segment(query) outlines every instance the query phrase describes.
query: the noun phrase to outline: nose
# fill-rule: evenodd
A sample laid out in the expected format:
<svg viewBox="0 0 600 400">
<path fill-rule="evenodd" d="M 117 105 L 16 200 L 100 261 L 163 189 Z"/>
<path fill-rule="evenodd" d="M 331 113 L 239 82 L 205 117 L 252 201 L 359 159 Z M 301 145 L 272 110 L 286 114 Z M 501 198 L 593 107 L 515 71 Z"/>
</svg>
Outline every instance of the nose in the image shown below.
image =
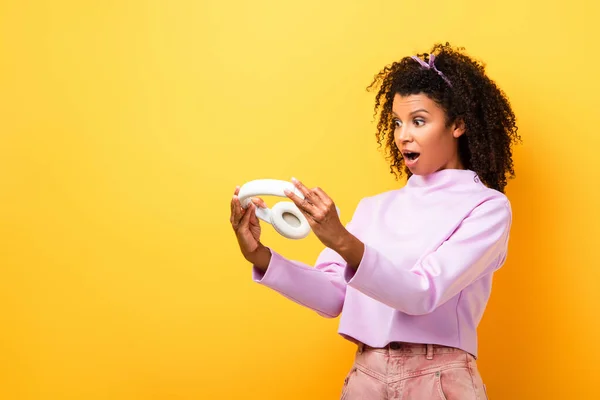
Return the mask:
<svg viewBox="0 0 600 400">
<path fill-rule="evenodd" d="M 410 142 L 412 140 L 412 136 L 410 131 L 408 127 L 404 126 L 400 127 L 397 127 L 395 133 L 397 143 L 401 144 Z"/>
</svg>

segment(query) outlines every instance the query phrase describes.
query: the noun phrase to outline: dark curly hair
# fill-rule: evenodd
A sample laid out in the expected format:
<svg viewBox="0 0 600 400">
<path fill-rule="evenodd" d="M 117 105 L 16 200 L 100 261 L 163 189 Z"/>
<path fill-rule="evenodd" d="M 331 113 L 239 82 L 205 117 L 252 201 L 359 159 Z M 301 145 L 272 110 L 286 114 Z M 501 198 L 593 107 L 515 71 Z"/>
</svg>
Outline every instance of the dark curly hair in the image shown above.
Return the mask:
<svg viewBox="0 0 600 400">
<path fill-rule="evenodd" d="M 391 163 L 390 172 L 400 178 L 404 164 L 403 157 L 394 140 L 394 123 L 392 113 L 392 105 L 395 94 L 405 96 L 422 93 L 426 95 L 438 104 L 445 112 L 448 126 L 459 120 L 464 123 L 465 133 L 459 137 L 458 146 L 459 156 L 465 168 L 475 171 L 485 185 L 503 193 L 508 179 L 515 176 L 512 157 L 512 144 L 522 141 L 517 132 L 516 119 L 506 95 L 485 73 L 485 64 L 466 55 L 463 47 L 453 48 L 449 43 L 443 44 L 436 43 L 430 53 L 416 54 L 428 63 L 430 54 L 435 54 L 435 67 L 450 80 L 451 86 L 432 69 L 422 68 L 419 63 L 408 56 L 387 66 L 376 75 L 372 83 L 367 87 L 368 91 L 378 87 L 375 103 L 375 115 L 379 114 L 376 137 L 380 147 L 384 143 L 389 154 L 387 158 Z M 403 168 L 410 178 L 411 173 L 408 168 Z"/>
</svg>

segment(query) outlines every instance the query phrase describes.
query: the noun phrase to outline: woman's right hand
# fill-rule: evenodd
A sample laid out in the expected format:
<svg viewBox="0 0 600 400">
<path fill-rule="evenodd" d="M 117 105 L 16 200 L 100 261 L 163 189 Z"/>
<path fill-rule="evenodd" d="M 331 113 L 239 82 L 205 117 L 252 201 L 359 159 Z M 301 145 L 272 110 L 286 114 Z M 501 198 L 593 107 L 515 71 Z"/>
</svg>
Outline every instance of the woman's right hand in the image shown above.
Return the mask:
<svg viewBox="0 0 600 400">
<path fill-rule="evenodd" d="M 241 252 L 246 259 L 260 268 L 266 270 L 270 256 L 270 252 L 260 241 L 261 229 L 259 220 L 255 213 L 257 205 L 261 207 L 267 207 L 262 199 L 258 198 L 252 198 L 245 210 L 241 205 L 238 195 L 240 189 L 238 185 L 235 190 L 231 203 L 231 214 L 230 221 L 238 242 Z"/>
</svg>

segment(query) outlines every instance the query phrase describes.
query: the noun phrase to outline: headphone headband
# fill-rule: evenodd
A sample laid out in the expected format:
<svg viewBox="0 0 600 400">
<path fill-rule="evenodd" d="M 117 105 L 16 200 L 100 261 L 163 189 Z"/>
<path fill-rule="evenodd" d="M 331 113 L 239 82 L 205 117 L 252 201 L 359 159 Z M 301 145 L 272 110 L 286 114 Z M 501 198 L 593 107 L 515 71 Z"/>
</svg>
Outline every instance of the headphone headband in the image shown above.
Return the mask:
<svg viewBox="0 0 600 400">
<path fill-rule="evenodd" d="M 261 195 L 267 195 L 283 197 L 287 197 L 284 192 L 286 189 L 293 192 L 301 198 L 305 196 L 290 182 L 282 180 L 270 179 L 259 179 L 248 182 L 241 187 L 238 196 L 243 207 L 245 208 L 250 201 L 250 197 Z"/>
</svg>

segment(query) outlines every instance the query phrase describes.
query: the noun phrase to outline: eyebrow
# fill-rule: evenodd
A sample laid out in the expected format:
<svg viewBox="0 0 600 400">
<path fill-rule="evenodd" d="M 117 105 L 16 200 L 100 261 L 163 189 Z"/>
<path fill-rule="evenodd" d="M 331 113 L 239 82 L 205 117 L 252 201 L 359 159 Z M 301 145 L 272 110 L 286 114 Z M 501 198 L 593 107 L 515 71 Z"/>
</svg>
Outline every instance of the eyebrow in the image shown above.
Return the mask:
<svg viewBox="0 0 600 400">
<path fill-rule="evenodd" d="M 409 114 L 411 115 L 415 114 L 419 112 L 424 112 L 428 114 L 430 114 L 427 110 L 423 109 L 419 109 L 414 111 L 413 111 Z M 394 112 L 393 110 L 393 115 L 395 116 L 399 116 Z"/>
</svg>

